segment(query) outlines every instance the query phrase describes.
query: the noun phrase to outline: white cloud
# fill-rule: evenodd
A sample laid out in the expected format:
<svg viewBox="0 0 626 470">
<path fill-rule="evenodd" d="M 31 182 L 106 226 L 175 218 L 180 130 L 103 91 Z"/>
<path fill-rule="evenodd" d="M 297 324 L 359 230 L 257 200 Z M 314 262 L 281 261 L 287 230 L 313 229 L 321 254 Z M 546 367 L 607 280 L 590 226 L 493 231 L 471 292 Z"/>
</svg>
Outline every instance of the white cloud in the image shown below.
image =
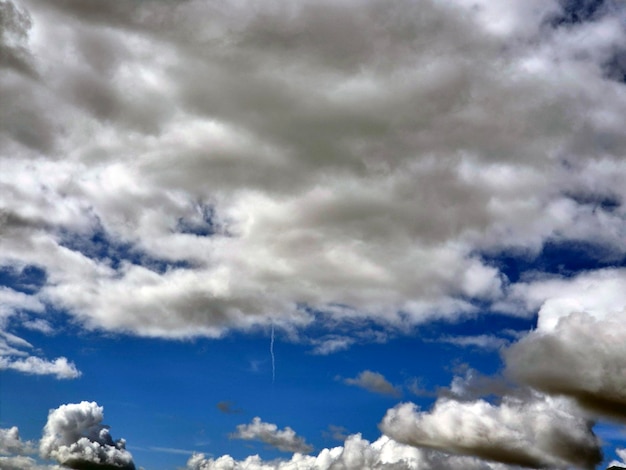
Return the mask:
<svg viewBox="0 0 626 470">
<path fill-rule="evenodd" d="M 108 427 L 102 424 L 103 416 L 103 409 L 94 402 L 83 402 L 76 404 L 67 404 L 50 411 L 39 447 L 40 453 L 43 458 L 54 459 L 64 466 L 79 469 L 89 465 L 91 469 L 100 466 L 106 468 L 113 467 L 126 470 L 135 470 L 131 454 L 125 448 L 125 443 L 123 439 L 113 441 Z"/>
<path fill-rule="evenodd" d="M 18 427 L 14 426 L 7 429 L 0 429 L 0 454 L 5 455 L 17 454 L 18 455 L 30 454 L 35 452 L 34 442 L 26 441 L 21 441 L 19 434 Z"/>
<path fill-rule="evenodd" d="M 255 417 L 250 424 L 242 424 L 237 426 L 237 431 L 230 436 L 233 438 L 247 440 L 257 440 L 276 448 L 284 452 L 310 453 L 313 449 L 302 437 L 298 436 L 292 428 L 286 427 L 281 430 L 275 424 L 263 422 L 259 417 Z"/>
<path fill-rule="evenodd" d="M 576 409 L 565 400 L 548 397 L 536 397 L 530 402 L 508 397 L 499 405 L 494 405 L 482 400 L 471 402 L 460 402 L 448 399 L 439 399 L 430 412 L 421 412 L 413 403 L 403 403 L 388 411 L 380 426 L 384 433 L 399 442 L 420 447 L 427 447 L 509 464 L 535 468 L 545 467 L 566 468 L 572 466 L 590 469 L 600 462 L 601 454 L 598 441 L 591 430 L 591 423 L 576 413 Z"/>
<path fill-rule="evenodd" d="M 368 370 L 364 370 L 355 378 L 348 378 L 344 379 L 344 383 L 360 387 L 372 392 L 385 395 L 389 395 L 397 397 L 401 395 L 401 391 L 399 387 L 392 385 L 382 374 Z"/>
<path fill-rule="evenodd" d="M 491 2 L 399 2 L 391 8 L 381 0 L 303 1 L 281 5 L 218 4 L 211 2 L 153 3 L 85 8 L 78 3 L 2 2 L 7 24 L 0 45 L 7 58 L 0 89 L 7 99 L 2 112 L 2 231 L 4 264 L 38 264 L 47 274 L 45 289 L 30 296 L 33 303 L 44 301 L 75 316 L 87 326 L 151 336 L 220 336 L 225 330 L 270 324 L 305 325 L 315 319 L 298 305 L 331 313 L 335 320 L 368 317 L 388 326 L 401 328 L 440 317 L 454 319 L 477 310 L 468 299 L 501 300 L 504 280 L 496 269 L 481 262 L 475 251 L 513 245 L 535 249 L 550 237 L 598 240 L 615 249 L 624 250 L 624 209 L 599 210 L 563 194 L 609 194 L 623 199 L 626 93 L 621 85 L 605 80 L 601 65 L 613 47 L 624 42 L 624 32 L 610 16 L 583 27 L 552 30 L 544 22 L 560 8 L 557 2 L 510 0 L 495 7 Z M 90 259 L 66 238 L 84 239 L 101 229 L 113 240 L 131 245 L 147 261 L 186 262 L 185 268 L 150 270 L 110 253 Z M 198 204 L 213 207 L 211 222 L 204 219 Z M 183 226 L 215 235 L 208 237 L 180 232 Z M 62 130 L 55 117 L 65 115 Z"/>
<path fill-rule="evenodd" d="M 41 375 L 53 375 L 58 379 L 74 379 L 80 377 L 81 373 L 74 364 L 70 362 L 64 357 L 60 357 L 52 361 L 33 356 L 30 356 L 25 358 L 15 359 L 4 357 L 0 357 L 0 369 L 9 369 L 14 370 L 28 374 Z"/>
<path fill-rule="evenodd" d="M 512 470 L 516 467 L 490 463 L 469 457 L 451 456 L 434 451 L 418 449 L 414 447 L 400 444 L 384 436 L 372 443 L 355 434 L 346 438 L 343 446 L 323 450 L 316 456 L 308 456 L 295 453 L 290 460 L 264 461 L 258 456 L 251 456 L 241 461 L 236 460 L 230 456 L 226 455 L 213 459 L 197 453 L 188 460 L 187 465 L 188 470 L 331 470 L 337 469 L 352 470 L 374 469 L 379 470 L 438 470 L 444 468 L 452 470 Z"/>
<path fill-rule="evenodd" d="M 466 336 L 447 336 L 439 338 L 438 341 L 452 344 L 463 347 L 476 347 L 489 350 L 497 350 L 508 344 L 508 340 L 492 335 L 482 334 L 484 335 Z"/>
</svg>

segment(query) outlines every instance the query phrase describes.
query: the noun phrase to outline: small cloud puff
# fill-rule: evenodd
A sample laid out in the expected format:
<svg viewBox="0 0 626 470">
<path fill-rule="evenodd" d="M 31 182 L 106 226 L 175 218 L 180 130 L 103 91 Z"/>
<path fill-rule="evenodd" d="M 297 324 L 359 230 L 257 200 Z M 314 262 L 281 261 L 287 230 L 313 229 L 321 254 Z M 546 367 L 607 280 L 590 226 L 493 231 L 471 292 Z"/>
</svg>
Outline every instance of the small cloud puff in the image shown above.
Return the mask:
<svg viewBox="0 0 626 470">
<path fill-rule="evenodd" d="M 237 425 L 237 431 L 230 436 L 237 439 L 261 441 L 284 452 L 308 453 L 313 450 L 312 446 L 306 443 L 304 439 L 298 436 L 293 429 L 289 427 L 279 430 L 276 424 L 263 422 L 259 417 L 255 417 L 250 424 Z"/>
</svg>

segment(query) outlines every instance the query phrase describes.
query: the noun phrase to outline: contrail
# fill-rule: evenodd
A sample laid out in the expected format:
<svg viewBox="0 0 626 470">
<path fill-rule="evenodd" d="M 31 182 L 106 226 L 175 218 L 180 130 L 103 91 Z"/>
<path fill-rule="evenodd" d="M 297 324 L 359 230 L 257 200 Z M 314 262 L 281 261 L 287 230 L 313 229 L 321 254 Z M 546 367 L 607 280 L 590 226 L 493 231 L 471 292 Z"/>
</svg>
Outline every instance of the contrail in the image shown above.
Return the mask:
<svg viewBox="0 0 626 470">
<path fill-rule="evenodd" d="M 272 363 L 272 382 L 274 385 L 275 379 L 275 365 L 274 344 L 274 338 L 275 336 L 274 325 L 272 322 L 271 330 L 271 334 L 270 351 Z"/>
</svg>

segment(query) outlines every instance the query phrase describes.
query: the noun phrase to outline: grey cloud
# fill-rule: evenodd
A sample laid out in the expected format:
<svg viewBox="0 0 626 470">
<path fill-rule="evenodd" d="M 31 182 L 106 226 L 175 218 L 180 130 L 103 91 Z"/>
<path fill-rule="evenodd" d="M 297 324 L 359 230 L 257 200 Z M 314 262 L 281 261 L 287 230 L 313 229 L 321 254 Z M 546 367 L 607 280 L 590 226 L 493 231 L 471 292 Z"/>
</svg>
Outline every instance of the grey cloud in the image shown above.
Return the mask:
<svg viewBox="0 0 626 470">
<path fill-rule="evenodd" d="M 626 38 L 609 15 L 593 25 L 550 30 L 544 21 L 559 6 L 554 2 L 512 0 L 506 8 L 482 1 L 475 10 L 462 0 L 455 3 L 369 0 L 309 1 L 264 3 L 182 2 L 81 2 L 73 1 L 23 2 L 23 13 L 6 15 L 38 73 L 38 79 L 18 80 L 15 72 L 0 79 L 0 92 L 8 97 L 0 116 L 3 143 L 0 210 L 12 224 L 2 228 L 3 263 L 37 263 L 49 274 L 45 287 L 32 297 L 69 314 L 87 327 L 158 337 L 220 336 L 233 327 L 245 331 L 271 324 L 295 329 L 317 321 L 312 311 L 324 312 L 333 325 L 368 318 L 392 332 L 438 318 L 455 319 L 478 312 L 477 301 L 504 304 L 510 291 L 520 292 L 522 308 L 512 313 L 530 315 L 530 292 L 512 289 L 498 269 L 486 265 L 476 253 L 514 245 L 531 251 L 552 237 L 598 240 L 618 251 L 623 249 L 623 206 L 599 210 L 565 195 L 604 191 L 623 201 L 626 95 L 619 84 L 607 81 L 599 67 L 610 48 Z M 116 267 L 64 243 L 62 232 L 89 238 L 98 228 L 167 265 L 161 271 L 125 258 Z M 202 236 L 181 229 L 181 221 L 194 220 L 199 205 L 211 206 L 222 230 Z M 318 354 L 350 345 L 350 339 L 316 343 Z"/>
<path fill-rule="evenodd" d="M 455 400 L 439 399 L 430 412 L 421 412 L 413 403 L 403 403 L 388 411 L 380 426 L 384 433 L 401 443 L 472 456 L 492 461 L 532 468 L 567 468 L 571 466 L 589 469 L 594 468 L 602 459 L 598 440 L 591 430 L 591 423 L 577 413 L 575 408 L 565 401 L 548 397 L 537 397 L 533 400 L 527 401 L 506 397 L 500 405 L 493 405 L 483 400 L 462 403 Z"/>
<path fill-rule="evenodd" d="M 505 351 L 506 372 L 516 380 L 548 393 L 566 395 L 572 397 L 582 406 L 593 412 L 626 420 L 626 380 L 622 371 L 626 348 L 622 339 L 626 333 L 624 322 L 625 311 L 615 311 L 602 318 L 583 312 L 575 312 L 560 318 L 554 327 L 535 330 Z"/>
<path fill-rule="evenodd" d="M 103 416 L 103 409 L 94 402 L 84 401 L 80 403 L 63 405 L 56 409 L 50 411 L 39 446 L 40 453 L 42 457 L 56 460 L 64 466 L 78 470 L 136 470 L 131 455 L 125 448 L 125 443 L 123 439 L 113 441 L 108 427 L 102 424 Z"/>
<path fill-rule="evenodd" d="M 233 438 L 247 440 L 257 440 L 276 448 L 284 452 L 305 453 L 310 453 L 313 449 L 304 439 L 296 434 L 294 430 L 289 427 L 280 430 L 275 424 L 263 422 L 259 417 L 255 417 L 250 424 L 237 425 L 237 431 L 230 436 Z"/>
<path fill-rule="evenodd" d="M 344 383 L 360 387 L 372 392 L 397 397 L 401 395 L 401 389 L 391 384 L 382 374 L 368 370 L 364 370 L 355 378 L 348 378 L 344 379 Z"/>
<path fill-rule="evenodd" d="M 22 441 L 19 435 L 19 431 L 17 427 L 14 426 L 7 429 L 0 429 L 0 454 L 5 455 L 9 455 L 13 454 L 20 455 L 25 455 L 34 453 L 35 451 L 34 443 L 29 441 Z"/>
<path fill-rule="evenodd" d="M 242 410 L 241 409 L 236 407 L 234 403 L 231 401 L 221 401 L 216 404 L 217 409 L 223 413 L 230 414 L 238 414 L 242 412 Z"/>
</svg>

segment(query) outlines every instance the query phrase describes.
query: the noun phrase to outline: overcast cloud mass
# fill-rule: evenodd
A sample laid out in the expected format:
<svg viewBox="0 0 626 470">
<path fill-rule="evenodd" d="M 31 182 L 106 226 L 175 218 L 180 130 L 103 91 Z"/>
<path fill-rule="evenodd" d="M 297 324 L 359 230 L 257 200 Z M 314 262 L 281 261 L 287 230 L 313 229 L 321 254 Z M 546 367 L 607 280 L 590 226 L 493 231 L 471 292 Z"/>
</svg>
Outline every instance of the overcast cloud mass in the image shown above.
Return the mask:
<svg viewBox="0 0 626 470">
<path fill-rule="evenodd" d="M 316 458 L 305 438 L 257 418 L 238 426 L 233 438 L 259 441 L 296 455 L 280 462 L 194 455 L 187 464 L 190 469 L 514 468 L 593 468 L 601 459 L 601 443 L 591 430 L 597 419 L 626 420 L 626 204 L 626 6 L 618 0 L 348 0 L 200 1 L 0 0 L 0 369 L 59 379 L 78 379 L 83 375 L 76 358 L 57 355 L 15 333 L 17 327 L 52 338 L 63 321 L 79 331 L 162 339 L 222 338 L 232 332 L 253 334 L 275 330 L 319 356 L 342 353 L 358 343 L 383 343 L 443 319 L 448 324 L 494 315 L 538 321 L 530 333 L 490 331 L 441 337 L 441 343 L 501 352 L 503 375 L 483 382 L 497 400 L 439 398 L 427 412 L 410 403 L 398 404 L 379 418 L 384 436 L 372 443 L 353 433 L 340 448 L 322 450 Z M 40 443 L 40 456 L 71 468 L 136 468 L 123 440 L 113 441 L 95 401 L 52 409 Z M 43 468 L 12 426 L 0 432 L 1 468 Z M 403 388 L 362 363 L 342 382 L 397 400 Z M 550 248 L 575 249 L 579 265 L 569 258 L 546 260 Z M 223 415 L 235 415 L 229 401 L 222 402 Z M 515 258 L 521 268 L 514 270 L 505 260 Z"/>
</svg>

